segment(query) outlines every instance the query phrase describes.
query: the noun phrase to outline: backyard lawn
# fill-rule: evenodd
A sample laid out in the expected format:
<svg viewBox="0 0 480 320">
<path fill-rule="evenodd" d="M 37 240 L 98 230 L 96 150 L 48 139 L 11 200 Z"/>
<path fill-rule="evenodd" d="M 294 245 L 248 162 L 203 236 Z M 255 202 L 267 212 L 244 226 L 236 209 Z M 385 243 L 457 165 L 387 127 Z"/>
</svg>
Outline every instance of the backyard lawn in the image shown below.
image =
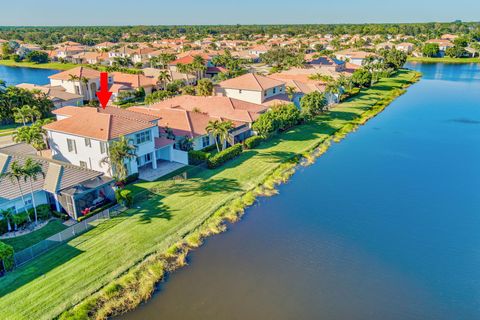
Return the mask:
<svg viewBox="0 0 480 320">
<path fill-rule="evenodd" d="M 480 63 L 480 59 L 479 57 L 473 58 L 460 58 L 444 57 L 440 58 L 432 57 L 409 57 L 408 60 L 410 62 L 432 63 L 450 63 L 454 64 L 473 63 Z"/>
<path fill-rule="evenodd" d="M 64 222 L 60 220 L 54 219 L 40 229 L 26 235 L 20 236 L 13 238 L 6 239 L 0 240 L 3 242 L 12 246 L 16 252 L 20 251 L 31 246 L 67 228 L 62 222 Z"/>
<path fill-rule="evenodd" d="M 0 279 L 0 319 L 50 319 L 56 317 L 63 311 L 78 303 L 110 282 L 144 259 L 147 255 L 159 251 L 164 251 L 198 226 L 218 208 L 229 201 L 237 198 L 246 191 L 255 187 L 283 162 L 298 154 L 308 151 L 330 136 L 336 131 L 364 112 L 370 109 L 375 103 L 391 94 L 393 89 L 403 88 L 417 74 L 407 71 L 401 71 L 394 78 L 383 80 L 370 89 L 364 90 L 351 100 L 336 107 L 332 111 L 313 122 L 299 126 L 264 143 L 257 149 L 245 151 L 240 157 L 215 170 L 197 169 L 188 171 L 189 179 L 185 180 L 164 179 L 156 182 L 141 182 L 129 187 L 142 199 L 123 215 L 104 222 L 90 231 L 49 252 Z"/>
</svg>

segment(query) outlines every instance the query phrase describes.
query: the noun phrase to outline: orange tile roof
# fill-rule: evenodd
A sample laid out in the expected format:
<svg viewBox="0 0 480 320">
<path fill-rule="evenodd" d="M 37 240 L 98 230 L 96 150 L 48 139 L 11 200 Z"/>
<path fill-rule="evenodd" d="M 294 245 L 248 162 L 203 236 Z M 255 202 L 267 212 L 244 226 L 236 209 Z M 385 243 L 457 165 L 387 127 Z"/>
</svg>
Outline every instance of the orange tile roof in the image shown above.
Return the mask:
<svg viewBox="0 0 480 320">
<path fill-rule="evenodd" d="M 272 78 L 259 75 L 251 73 L 247 73 L 247 74 L 220 82 L 218 85 L 223 88 L 236 89 L 248 90 L 257 91 L 261 91 L 280 86 L 285 84 L 284 82 Z"/>
<path fill-rule="evenodd" d="M 70 80 L 71 76 L 75 76 L 88 79 L 92 79 L 99 78 L 100 76 L 100 72 L 96 70 L 88 68 L 81 66 L 68 70 L 49 76 L 50 79 L 59 80 Z"/>
<path fill-rule="evenodd" d="M 120 84 L 129 86 L 133 88 L 136 88 L 154 86 L 157 84 L 157 79 L 140 74 L 130 74 L 118 72 L 113 72 L 109 74 L 112 75 L 115 84 Z"/>
<path fill-rule="evenodd" d="M 152 122 L 158 119 L 157 117 L 145 114 L 140 114 L 115 107 L 108 107 L 104 110 L 90 107 L 64 107 L 57 110 L 53 111 L 54 114 L 68 116 L 67 118 L 45 125 L 43 129 L 54 131 L 85 137 L 96 139 L 103 141 L 107 141 L 129 134 L 150 128 L 156 125 Z"/>
</svg>

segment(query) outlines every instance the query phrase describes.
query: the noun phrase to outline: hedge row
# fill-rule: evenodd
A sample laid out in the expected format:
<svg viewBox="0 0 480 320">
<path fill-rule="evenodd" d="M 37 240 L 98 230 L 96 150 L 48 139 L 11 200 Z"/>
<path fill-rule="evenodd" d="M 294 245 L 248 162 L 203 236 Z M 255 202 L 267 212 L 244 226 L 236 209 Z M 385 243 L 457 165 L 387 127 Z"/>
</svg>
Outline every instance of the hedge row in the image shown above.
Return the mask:
<svg viewBox="0 0 480 320">
<path fill-rule="evenodd" d="M 238 156 L 243 152 L 243 148 L 241 144 L 237 144 L 220 152 L 207 159 L 207 166 L 211 169 L 216 168 L 220 166 L 224 163 Z"/>
<path fill-rule="evenodd" d="M 246 148 L 248 149 L 252 149 L 258 146 L 263 140 L 264 139 L 260 136 L 254 136 L 247 138 L 244 142 Z"/>
<path fill-rule="evenodd" d="M 189 164 L 192 165 L 198 165 L 204 162 L 208 159 L 209 154 L 203 151 L 197 150 L 192 150 L 188 152 Z"/>
</svg>

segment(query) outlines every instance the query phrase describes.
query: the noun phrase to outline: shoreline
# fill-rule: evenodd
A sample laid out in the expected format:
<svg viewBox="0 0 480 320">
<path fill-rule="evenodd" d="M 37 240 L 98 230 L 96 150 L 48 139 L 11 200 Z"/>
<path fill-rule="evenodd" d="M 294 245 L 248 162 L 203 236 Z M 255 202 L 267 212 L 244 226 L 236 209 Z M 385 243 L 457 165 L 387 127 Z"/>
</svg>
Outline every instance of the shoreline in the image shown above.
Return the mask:
<svg viewBox="0 0 480 320">
<path fill-rule="evenodd" d="M 50 62 L 39 64 L 38 64 L 31 62 L 16 62 L 12 60 L 0 60 L 0 66 L 12 67 L 17 68 L 21 68 L 42 69 L 46 69 L 62 71 L 68 70 L 74 68 L 79 65 L 70 63 Z"/>
<path fill-rule="evenodd" d="M 104 318 L 130 311 L 150 297 L 165 274 L 185 265 L 185 259 L 189 251 L 199 246 L 206 237 L 226 230 L 225 221 L 237 221 L 247 207 L 254 203 L 257 197 L 275 195 L 275 186 L 288 180 L 298 165 L 308 165 L 329 148 L 332 139 L 338 141 L 380 112 L 420 78 L 420 73 L 403 69 L 392 78 L 382 80 L 377 84 L 336 106 L 330 112 L 317 117 L 314 121 L 298 126 L 271 138 L 253 150 L 246 151 L 238 158 L 217 169 L 194 172 L 187 180 L 169 183 L 173 181 L 140 182 L 131 187 L 135 192 L 136 206 L 121 216 L 104 223 L 98 232 L 94 230 L 81 236 L 0 279 L 0 317 L 16 312 L 22 318 Z M 48 299 L 43 293 L 48 291 L 55 295 L 55 300 Z M 58 262 L 59 256 L 68 256 L 63 262 Z M 227 191 L 217 190 L 222 184 Z M 108 262 L 104 258 L 106 253 L 109 257 Z M 62 290 L 55 283 L 62 284 Z"/>
<path fill-rule="evenodd" d="M 480 63 L 480 57 L 474 58 L 455 58 L 445 57 L 441 58 L 419 57 L 408 57 L 407 62 L 415 63 L 436 64 L 465 64 Z"/>
<path fill-rule="evenodd" d="M 141 304 L 148 301 L 154 293 L 158 285 L 167 274 L 187 265 L 187 256 L 193 250 L 201 246 L 206 238 L 227 231 L 227 223 L 234 223 L 240 220 L 248 207 L 254 204 L 259 197 L 269 197 L 277 194 L 276 186 L 288 182 L 298 168 L 311 165 L 328 150 L 333 142 L 338 143 L 351 133 L 379 114 L 397 98 L 404 94 L 407 88 L 418 81 L 421 76 L 417 72 L 409 82 L 404 85 L 402 89 L 391 89 L 390 95 L 378 101 L 358 117 L 339 128 L 327 137 L 318 140 L 315 146 L 304 152 L 294 155 L 269 172 L 264 180 L 249 190 L 221 206 L 199 226 L 188 233 L 182 239 L 171 246 L 164 252 L 159 252 L 148 256 L 141 262 L 119 278 L 79 304 L 61 315 L 59 319 L 73 319 L 79 317 L 83 317 L 100 319 L 117 316 L 133 310 Z"/>
</svg>

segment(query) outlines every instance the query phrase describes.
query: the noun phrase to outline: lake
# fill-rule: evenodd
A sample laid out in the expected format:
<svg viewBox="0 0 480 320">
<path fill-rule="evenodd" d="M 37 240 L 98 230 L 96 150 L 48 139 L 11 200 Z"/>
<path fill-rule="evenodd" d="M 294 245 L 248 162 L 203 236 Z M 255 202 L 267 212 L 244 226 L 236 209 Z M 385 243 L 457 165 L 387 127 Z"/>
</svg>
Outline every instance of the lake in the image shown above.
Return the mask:
<svg viewBox="0 0 480 320">
<path fill-rule="evenodd" d="M 48 77 L 61 71 L 56 70 L 48 69 L 40 69 L 20 67 L 13 67 L 0 65 L 0 79 L 5 81 L 7 85 L 16 85 L 22 83 L 31 83 L 39 85 L 44 85 L 50 83 Z"/>
<path fill-rule="evenodd" d="M 261 199 L 247 211 L 242 221 L 230 226 L 228 232 L 208 239 L 203 246 L 189 255 L 189 266 L 174 273 L 159 286 L 159 292 L 148 302 L 121 319 L 334 319 L 480 319 L 480 65 L 454 65 L 410 64 L 408 67 L 423 71 L 424 77 L 380 114 L 340 143 L 335 145 L 312 166 L 299 169 L 289 182 L 279 187 L 279 195 Z"/>
</svg>

